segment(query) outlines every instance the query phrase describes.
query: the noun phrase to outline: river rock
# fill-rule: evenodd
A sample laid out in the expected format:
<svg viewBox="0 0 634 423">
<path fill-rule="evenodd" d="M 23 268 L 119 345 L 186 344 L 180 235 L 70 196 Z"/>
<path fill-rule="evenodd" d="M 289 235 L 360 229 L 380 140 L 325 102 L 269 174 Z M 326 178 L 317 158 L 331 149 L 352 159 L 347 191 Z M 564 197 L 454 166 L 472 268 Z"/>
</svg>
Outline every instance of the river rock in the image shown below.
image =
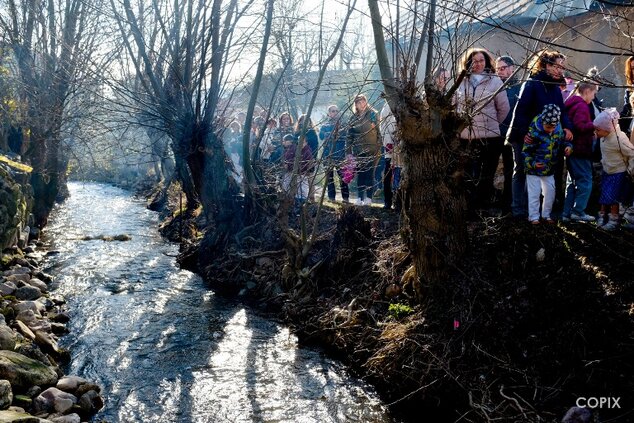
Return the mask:
<svg viewBox="0 0 634 423">
<path fill-rule="evenodd" d="M 35 300 L 41 296 L 42 292 L 38 288 L 28 285 L 26 285 L 19 288 L 15 291 L 15 297 L 20 300 Z"/>
<path fill-rule="evenodd" d="M 35 301 L 37 306 L 38 306 L 38 311 L 39 309 L 41 314 L 48 310 L 52 309 L 55 305 L 55 303 L 48 298 L 44 296 L 39 298 Z"/>
<path fill-rule="evenodd" d="M 92 415 L 103 407 L 103 400 L 96 391 L 91 390 L 82 395 L 77 403 L 80 408 L 81 412 L 86 415 Z"/>
<path fill-rule="evenodd" d="M 33 416 L 23 411 L 22 412 L 17 410 L 10 409 L 0 411 L 0 423 L 41 423 L 48 422 L 48 420 L 44 420 Z"/>
<path fill-rule="evenodd" d="M 52 294 L 54 295 L 50 295 L 49 298 L 54 304 L 59 306 L 65 304 L 66 302 L 66 300 L 62 297 L 59 295 Z"/>
<path fill-rule="evenodd" d="M 79 397 L 83 396 L 87 392 L 92 390 L 98 393 L 102 392 L 101 391 L 101 387 L 94 383 L 90 382 L 85 382 L 87 383 L 81 384 L 79 386 L 74 393 L 75 396 Z"/>
<path fill-rule="evenodd" d="M 2 350 L 0 353 L 0 378 L 8 380 L 12 386 L 25 389 L 35 385 L 39 385 L 48 386 L 56 384 L 58 377 L 54 369 L 24 355 L 11 351 Z"/>
<path fill-rule="evenodd" d="M 29 269 L 29 273 L 36 267 L 36 263 L 30 260 L 21 257 L 17 257 L 19 258 L 16 258 L 15 262 L 23 268 L 25 268 Z"/>
<path fill-rule="evenodd" d="M 37 317 L 35 313 L 32 309 L 25 309 L 17 313 L 16 320 L 24 323 L 30 327 L 33 325 L 37 324 Z"/>
<path fill-rule="evenodd" d="M 20 343 L 19 340 L 15 350 L 16 352 L 34 360 L 38 361 L 46 366 L 54 367 L 56 365 L 51 362 L 48 355 L 44 354 L 40 348 L 35 344 L 31 342 Z"/>
<path fill-rule="evenodd" d="M 51 328 L 51 323 L 46 319 L 39 319 L 29 325 L 29 328 L 35 333 L 36 331 L 40 331 L 50 333 L 52 329 Z"/>
<path fill-rule="evenodd" d="M 10 281 L 7 281 L 3 283 L 0 283 L 0 295 L 4 296 L 9 295 L 14 295 L 15 291 L 16 291 L 17 287 L 14 283 Z"/>
<path fill-rule="evenodd" d="M 75 413 L 74 413 L 63 416 L 55 417 L 51 418 L 49 415 L 49 420 L 54 423 L 80 423 L 81 419 L 79 415 Z"/>
<path fill-rule="evenodd" d="M 54 322 L 50 323 L 52 333 L 59 335 L 68 333 L 69 331 L 65 324 L 58 323 Z"/>
<path fill-rule="evenodd" d="M 8 350 L 13 351 L 16 345 L 17 340 L 16 335 L 12 329 L 5 325 L 0 325 L 0 350 Z"/>
<path fill-rule="evenodd" d="M 34 252 L 36 251 L 29 253 L 28 253 L 24 256 L 28 259 L 34 260 L 37 262 L 42 261 L 44 257 L 44 253 L 40 252 Z"/>
<path fill-rule="evenodd" d="M 48 315 L 48 318 L 52 321 L 58 323 L 67 323 L 70 321 L 70 317 L 67 313 L 63 312 L 58 312 L 60 313 L 52 313 Z"/>
<path fill-rule="evenodd" d="M 19 274 L 30 274 L 31 272 L 30 268 L 18 266 L 14 266 L 14 267 L 8 270 L 3 272 L 4 277 L 5 276 L 9 276 Z"/>
<path fill-rule="evenodd" d="M 14 395 L 13 400 L 13 405 L 18 406 L 26 409 L 30 409 L 32 404 L 32 398 L 27 395 Z"/>
<path fill-rule="evenodd" d="M 34 398 L 40 395 L 41 392 L 43 391 L 41 387 L 36 385 L 31 387 L 26 391 L 25 395 L 26 395 L 31 398 Z"/>
<path fill-rule="evenodd" d="M 44 352 L 52 355 L 55 357 L 59 357 L 60 353 L 60 350 L 56 341 L 49 334 L 39 330 L 35 330 L 35 342 Z"/>
<path fill-rule="evenodd" d="M 38 288 L 42 292 L 47 292 L 48 288 L 47 284 L 42 281 L 39 279 L 35 278 L 31 278 L 27 283 L 32 286 Z"/>
<path fill-rule="evenodd" d="M 42 392 L 39 396 L 37 396 L 33 402 L 33 408 L 36 413 L 45 412 L 51 412 L 55 411 L 63 414 L 70 410 L 77 401 L 77 398 L 73 395 L 53 387 L 51 387 Z"/>
<path fill-rule="evenodd" d="M 33 340 L 35 339 L 35 335 L 31 329 L 23 322 L 19 320 L 15 320 L 15 325 L 20 333 L 25 337 L 28 339 Z"/>
<path fill-rule="evenodd" d="M 6 380 L 0 380 L 0 410 L 4 410 L 8 408 L 11 404 L 13 400 L 13 394 L 10 382 Z"/>
<path fill-rule="evenodd" d="M 42 317 L 41 314 L 45 310 L 42 304 L 38 302 L 34 301 L 23 301 L 18 303 L 13 304 L 12 306 L 19 316 L 21 312 L 31 311 L 35 317 Z"/>
<path fill-rule="evenodd" d="M 76 391 L 80 385 L 85 384 L 89 382 L 88 380 L 77 376 L 66 376 L 59 379 L 59 380 L 56 386 L 60 390 L 72 393 Z"/>
<path fill-rule="evenodd" d="M 7 276 L 5 279 L 5 283 L 8 282 L 12 282 L 16 284 L 16 286 L 19 282 L 28 283 L 30 279 L 31 279 L 29 274 L 14 274 L 16 275 Z"/>
<path fill-rule="evenodd" d="M 48 284 L 52 282 L 53 278 L 52 276 L 48 274 L 38 270 L 33 272 L 33 276 L 43 281 Z"/>
</svg>

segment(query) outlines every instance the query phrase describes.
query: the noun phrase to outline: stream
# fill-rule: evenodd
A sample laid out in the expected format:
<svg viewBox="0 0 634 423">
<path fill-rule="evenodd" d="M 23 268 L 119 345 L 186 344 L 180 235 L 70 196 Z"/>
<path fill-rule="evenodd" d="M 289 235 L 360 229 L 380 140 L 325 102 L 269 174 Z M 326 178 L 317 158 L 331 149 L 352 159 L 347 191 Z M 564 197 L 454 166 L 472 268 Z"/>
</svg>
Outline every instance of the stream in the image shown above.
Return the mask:
<svg viewBox="0 0 634 423">
<path fill-rule="evenodd" d="M 179 247 L 162 239 L 158 232 L 159 215 L 146 209 L 144 203 L 121 189 L 101 183 L 69 183 L 71 197 L 52 212 L 44 241 L 48 249 L 57 253 L 46 258 L 46 271 L 55 277 L 56 293 L 65 297 L 71 320 L 68 326 L 70 333 L 61 339 L 60 345 L 70 350 L 72 357 L 66 373 L 83 377 L 101 385 L 106 406 L 95 416 L 94 421 L 123 422 L 394 422 L 370 385 L 348 374 L 341 363 L 328 358 L 319 350 L 301 347 L 288 328 L 235 301 L 222 298 L 214 294 L 196 274 L 178 268 L 175 261 Z M 86 236 L 113 235 L 130 234 L 131 241 L 81 240 Z"/>
</svg>

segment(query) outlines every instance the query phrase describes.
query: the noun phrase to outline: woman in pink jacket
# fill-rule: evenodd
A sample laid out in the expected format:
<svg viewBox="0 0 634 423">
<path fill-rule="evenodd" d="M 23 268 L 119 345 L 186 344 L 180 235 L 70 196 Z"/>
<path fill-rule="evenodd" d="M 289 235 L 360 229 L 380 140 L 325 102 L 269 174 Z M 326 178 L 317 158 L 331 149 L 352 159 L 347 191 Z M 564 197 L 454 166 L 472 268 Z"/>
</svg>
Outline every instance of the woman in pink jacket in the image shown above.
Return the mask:
<svg viewBox="0 0 634 423">
<path fill-rule="evenodd" d="M 494 59 L 486 49 L 474 48 L 466 52 L 461 62 L 462 69 L 467 71 L 467 76 L 463 81 L 458 91 L 458 110 L 468 114 L 472 120 L 470 125 L 461 132 L 460 137 L 470 156 L 465 170 L 468 210 L 473 214 L 476 210 L 488 207 L 491 201 L 493 192 L 493 180 L 503 148 L 504 140 L 500 131 L 500 125 L 507 116 L 510 110 L 508 99 L 505 91 L 500 89 L 502 81 L 495 73 Z"/>
</svg>

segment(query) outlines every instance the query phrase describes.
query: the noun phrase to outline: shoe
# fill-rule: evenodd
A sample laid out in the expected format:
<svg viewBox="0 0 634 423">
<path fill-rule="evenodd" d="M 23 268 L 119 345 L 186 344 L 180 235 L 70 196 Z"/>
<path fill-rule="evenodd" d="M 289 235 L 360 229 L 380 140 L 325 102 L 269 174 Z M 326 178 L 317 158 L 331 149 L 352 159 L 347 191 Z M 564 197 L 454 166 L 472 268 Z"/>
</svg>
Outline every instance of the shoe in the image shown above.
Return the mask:
<svg viewBox="0 0 634 423">
<path fill-rule="evenodd" d="M 568 216 L 562 216 L 561 219 L 562 222 L 566 223 L 570 222 L 571 218 Z"/>
<path fill-rule="evenodd" d="M 545 221 L 548 224 L 554 224 L 556 223 L 555 220 L 554 220 L 550 218 L 546 218 Z"/>
<path fill-rule="evenodd" d="M 626 222 L 621 227 L 628 230 L 634 230 L 634 223 Z"/>
<path fill-rule="evenodd" d="M 619 226 L 619 216 L 617 215 L 610 215 L 609 218 L 605 224 L 597 226 L 601 229 L 607 231 L 612 231 L 616 230 Z"/>
<path fill-rule="evenodd" d="M 366 198 L 363 202 L 364 206 L 365 205 L 371 206 L 372 204 L 372 199 L 370 198 Z"/>
<path fill-rule="evenodd" d="M 539 225 L 540 223 L 540 221 L 538 220 L 533 220 L 529 222 L 533 225 Z"/>
<path fill-rule="evenodd" d="M 343 203 L 348 204 L 350 203 L 349 198 L 344 198 L 343 201 Z"/>
<path fill-rule="evenodd" d="M 355 205 L 359 206 L 363 206 L 364 204 L 364 200 L 360 198 L 357 198 L 356 202 L 355 200 Z"/>
<path fill-rule="evenodd" d="M 337 200 L 333 197 L 328 197 L 328 201 L 333 202 L 334 202 Z"/>
<path fill-rule="evenodd" d="M 610 220 L 608 222 L 601 226 L 599 226 L 599 228 L 606 231 L 611 231 L 609 232 L 616 230 L 618 227 L 618 223 L 615 222 Z"/>
<path fill-rule="evenodd" d="M 574 221 L 583 222 L 594 222 L 595 220 L 596 219 L 592 216 L 585 213 L 581 214 L 577 214 L 573 213 L 570 215 L 570 219 Z"/>
</svg>

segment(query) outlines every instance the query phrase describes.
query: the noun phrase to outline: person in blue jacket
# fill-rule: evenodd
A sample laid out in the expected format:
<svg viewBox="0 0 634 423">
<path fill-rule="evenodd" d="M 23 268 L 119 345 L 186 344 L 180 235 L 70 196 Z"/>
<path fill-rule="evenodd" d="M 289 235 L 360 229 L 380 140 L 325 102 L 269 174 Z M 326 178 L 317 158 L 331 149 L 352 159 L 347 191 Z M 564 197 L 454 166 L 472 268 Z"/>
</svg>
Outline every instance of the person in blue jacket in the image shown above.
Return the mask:
<svg viewBox="0 0 634 423">
<path fill-rule="evenodd" d="M 326 173 L 328 198 L 330 201 L 334 202 L 336 198 L 336 192 L 334 178 L 334 173 L 338 172 L 341 195 L 344 203 L 349 202 L 349 192 L 348 185 L 343 181 L 342 168 L 345 161 L 346 145 L 346 139 L 347 135 L 346 130 L 341 121 L 341 116 L 338 106 L 334 105 L 330 105 L 327 110 L 327 121 L 321 126 L 319 134 L 323 148 L 322 159 Z"/>
<path fill-rule="evenodd" d="M 543 50 L 536 54 L 529 65 L 531 72 L 530 78 L 524 82 L 520 90 L 519 97 L 514 109 L 506 141 L 512 145 L 515 165 L 513 174 L 512 197 L 512 203 L 511 207 L 513 216 L 519 218 L 526 218 L 528 213 L 526 188 L 525 165 L 522 150 L 524 143 L 524 138 L 532 121 L 539 115 L 547 104 L 555 104 L 560 110 L 564 110 L 564 102 L 560 86 L 565 83 L 563 76 L 565 68 L 566 56 L 554 50 Z M 572 124 L 565 112 L 561 117 L 561 124 L 565 141 L 573 140 Z M 563 198 L 563 177 L 559 183 L 555 182 L 560 189 Z M 559 175 L 559 168 L 554 172 Z M 560 171 L 563 172 L 563 165 Z"/>
</svg>

